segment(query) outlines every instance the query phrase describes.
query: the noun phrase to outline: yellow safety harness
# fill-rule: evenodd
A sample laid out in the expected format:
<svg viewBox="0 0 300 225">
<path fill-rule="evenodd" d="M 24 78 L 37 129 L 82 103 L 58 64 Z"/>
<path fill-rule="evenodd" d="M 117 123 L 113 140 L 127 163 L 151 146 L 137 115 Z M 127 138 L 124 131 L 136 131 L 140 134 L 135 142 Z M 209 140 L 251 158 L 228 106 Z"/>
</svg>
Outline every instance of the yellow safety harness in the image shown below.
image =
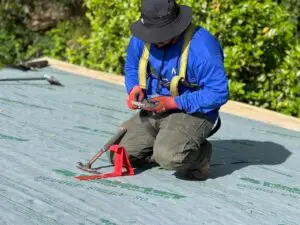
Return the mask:
<svg viewBox="0 0 300 225">
<path fill-rule="evenodd" d="M 184 36 L 184 40 L 181 55 L 180 68 L 179 75 L 174 76 L 171 81 L 170 86 L 170 91 L 172 95 L 173 96 L 177 96 L 179 95 L 178 88 L 180 82 L 183 83 L 185 82 L 187 63 L 190 44 L 192 37 L 196 28 L 196 26 L 192 24 L 191 24 L 187 30 Z M 139 84 L 141 89 L 146 89 L 147 67 L 149 58 L 150 50 L 150 46 L 152 46 L 148 43 L 145 43 L 142 56 L 139 62 Z M 213 135 L 220 129 L 221 125 L 221 119 L 219 116 L 217 120 L 215 123 L 213 128 L 210 133 L 208 137 L 212 136 Z M 191 88 L 195 85 L 197 86 L 197 84 L 190 84 Z"/>
<path fill-rule="evenodd" d="M 184 38 L 184 40 L 181 54 L 180 67 L 179 75 L 174 76 L 171 81 L 170 86 L 170 91 L 172 96 L 178 96 L 179 94 L 178 89 L 179 83 L 184 81 L 185 80 L 187 64 L 189 50 L 192 37 L 196 28 L 196 26 L 192 24 L 191 24 L 185 33 Z M 147 69 L 148 62 L 149 60 L 150 48 L 151 44 L 149 43 L 145 43 L 142 56 L 139 62 L 139 84 L 141 89 L 146 89 Z"/>
</svg>

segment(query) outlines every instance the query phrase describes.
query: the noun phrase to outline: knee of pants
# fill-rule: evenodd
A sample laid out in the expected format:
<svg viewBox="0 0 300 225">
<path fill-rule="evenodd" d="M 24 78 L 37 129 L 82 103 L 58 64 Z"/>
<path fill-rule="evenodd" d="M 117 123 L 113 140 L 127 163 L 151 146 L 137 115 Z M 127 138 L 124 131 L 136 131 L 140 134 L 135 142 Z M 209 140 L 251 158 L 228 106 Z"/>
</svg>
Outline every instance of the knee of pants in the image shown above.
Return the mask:
<svg viewBox="0 0 300 225">
<path fill-rule="evenodd" d="M 163 149 L 163 151 L 154 151 L 154 152 L 153 156 L 156 163 L 160 165 L 159 166 L 165 169 L 172 170 L 178 169 L 184 165 L 184 157 L 180 153 L 172 152 L 171 150 L 167 149 Z"/>
<path fill-rule="evenodd" d="M 138 158 L 140 157 L 140 153 L 135 146 L 128 145 L 127 143 L 121 143 L 120 141 L 120 145 L 125 148 L 126 153 L 129 159 L 133 159 Z"/>
<path fill-rule="evenodd" d="M 185 149 L 181 151 L 174 151 L 174 149 L 169 149 L 165 147 L 161 149 L 154 149 L 154 153 L 153 155 L 154 159 L 162 168 L 167 169 L 173 170 L 182 169 L 187 169 L 194 166 L 199 166 L 200 167 L 210 161 L 212 150 L 212 146 L 210 142 L 206 141 L 198 148 L 194 148 L 196 147 L 192 145 L 190 149 Z"/>
<path fill-rule="evenodd" d="M 130 161 L 133 162 L 144 158 L 152 154 L 153 150 L 153 144 L 150 139 L 149 143 L 144 141 L 140 142 L 135 142 L 134 140 L 130 139 L 129 140 L 124 138 L 124 139 L 120 141 L 120 145 L 125 148 L 126 152 L 127 155 Z"/>
</svg>

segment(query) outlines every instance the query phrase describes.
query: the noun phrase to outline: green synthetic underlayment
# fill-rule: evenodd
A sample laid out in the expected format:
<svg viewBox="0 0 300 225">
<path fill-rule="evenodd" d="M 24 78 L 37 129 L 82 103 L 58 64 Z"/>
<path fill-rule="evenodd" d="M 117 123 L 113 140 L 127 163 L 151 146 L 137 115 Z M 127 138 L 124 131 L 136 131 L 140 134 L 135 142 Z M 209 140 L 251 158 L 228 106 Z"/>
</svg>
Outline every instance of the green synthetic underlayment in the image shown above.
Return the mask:
<svg viewBox="0 0 300 225">
<path fill-rule="evenodd" d="M 226 114 L 221 114 L 223 124 L 221 130 L 209 140 L 214 146 L 210 178 L 203 182 L 188 181 L 180 180 L 173 175 L 173 171 L 166 171 L 157 167 L 142 171 L 137 171 L 135 176 L 114 178 L 92 181 L 80 181 L 73 179 L 75 175 L 86 174 L 76 168 L 76 162 L 80 161 L 85 162 L 92 157 L 115 132 L 119 124 L 130 117 L 134 113 L 126 108 L 126 95 L 124 87 L 48 68 L 37 72 L 23 72 L 16 70 L 4 69 L 0 71 L 0 78 L 9 77 L 54 75 L 65 87 L 51 86 L 45 81 L 0 82 L 0 163 L 1 167 L 0 190 L 0 225 L 76 225 L 87 225 L 91 224 L 116 225 L 136 224 L 171 225 L 175 224 L 198 225 L 202 224 L 251 225 L 271 224 L 276 225 L 295 225 L 300 223 L 300 133 Z M 113 171 L 104 155 L 95 165 L 104 166 L 103 172 Z"/>
</svg>

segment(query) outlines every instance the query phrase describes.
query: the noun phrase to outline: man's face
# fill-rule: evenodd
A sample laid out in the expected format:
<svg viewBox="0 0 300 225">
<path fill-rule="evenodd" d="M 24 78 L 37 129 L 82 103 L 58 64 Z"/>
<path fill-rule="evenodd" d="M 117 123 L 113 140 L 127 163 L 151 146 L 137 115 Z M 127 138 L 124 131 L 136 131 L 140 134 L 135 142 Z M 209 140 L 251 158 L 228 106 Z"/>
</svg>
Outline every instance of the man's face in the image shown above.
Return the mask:
<svg viewBox="0 0 300 225">
<path fill-rule="evenodd" d="M 158 48 L 162 48 L 165 47 L 170 44 L 174 44 L 178 41 L 180 36 L 177 36 L 173 38 L 165 41 L 156 43 L 156 45 Z"/>
<path fill-rule="evenodd" d="M 161 42 L 156 43 L 156 45 L 159 49 L 160 48 L 164 47 L 170 44 L 171 43 L 173 39 L 169 39 L 169 40 Z"/>
</svg>

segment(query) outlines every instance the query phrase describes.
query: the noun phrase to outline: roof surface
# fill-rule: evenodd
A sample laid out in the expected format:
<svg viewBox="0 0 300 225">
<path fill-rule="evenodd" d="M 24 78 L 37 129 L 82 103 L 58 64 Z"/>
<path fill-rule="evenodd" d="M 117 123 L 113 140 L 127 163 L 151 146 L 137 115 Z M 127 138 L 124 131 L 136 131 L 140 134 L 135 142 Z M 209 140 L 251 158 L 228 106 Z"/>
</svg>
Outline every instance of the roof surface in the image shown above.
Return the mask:
<svg viewBox="0 0 300 225">
<path fill-rule="evenodd" d="M 117 130 L 119 124 L 134 114 L 127 109 L 125 103 L 126 95 L 124 87 L 103 81 L 75 75 L 51 68 L 47 68 L 37 72 L 23 72 L 16 70 L 6 69 L 0 70 L 0 78 L 9 77 L 53 75 L 66 86 L 62 87 L 52 86 L 45 81 L 0 82 L 0 161 L 1 165 L 0 192 L 0 225 L 6 225 L 58 225 L 87 225 L 94 224 L 113 225 L 142 224 L 165 225 L 181 224 L 185 225 L 216 224 L 234 225 L 253 224 L 293 225 L 300 224 L 300 132 L 293 131 L 244 118 L 222 113 L 222 128 L 210 140 L 213 145 L 213 154 L 210 178 L 204 182 L 179 180 L 173 175 L 173 171 L 166 171 L 157 167 L 139 172 L 134 176 L 119 177 L 93 181 L 79 181 L 73 178 L 83 172 L 76 168 L 77 161 L 85 162 L 93 156 Z M 108 166 L 102 170 L 106 172 L 113 170 L 104 155 L 95 165 Z"/>
</svg>

